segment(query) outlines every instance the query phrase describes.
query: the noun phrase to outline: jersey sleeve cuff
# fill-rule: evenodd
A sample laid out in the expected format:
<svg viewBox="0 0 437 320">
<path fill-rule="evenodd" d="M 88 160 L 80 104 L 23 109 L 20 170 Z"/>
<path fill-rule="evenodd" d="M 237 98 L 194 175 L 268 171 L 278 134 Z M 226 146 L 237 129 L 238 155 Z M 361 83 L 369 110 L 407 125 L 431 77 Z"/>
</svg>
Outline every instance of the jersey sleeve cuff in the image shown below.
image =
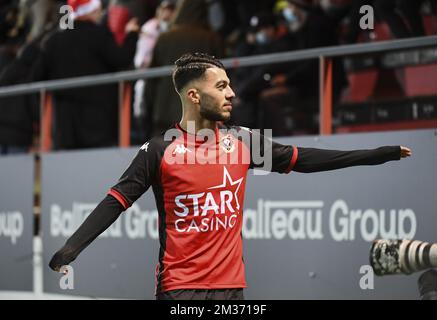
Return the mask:
<svg viewBox="0 0 437 320">
<path fill-rule="evenodd" d="M 295 165 L 298 158 L 298 151 L 297 147 L 293 146 L 292 156 L 290 160 L 290 163 L 285 173 L 287 173 L 291 172 Z"/>
<path fill-rule="evenodd" d="M 108 195 L 110 195 L 116 199 L 123 207 L 125 210 L 129 208 L 129 206 L 128 202 L 123 195 L 114 189 L 110 189 L 108 193 Z"/>
</svg>

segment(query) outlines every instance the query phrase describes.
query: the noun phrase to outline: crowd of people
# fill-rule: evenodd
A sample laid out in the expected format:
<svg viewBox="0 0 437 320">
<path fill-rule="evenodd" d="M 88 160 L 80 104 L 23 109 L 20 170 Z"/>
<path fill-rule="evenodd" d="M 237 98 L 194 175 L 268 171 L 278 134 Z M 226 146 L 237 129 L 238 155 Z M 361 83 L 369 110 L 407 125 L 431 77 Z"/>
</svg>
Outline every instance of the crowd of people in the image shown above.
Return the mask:
<svg viewBox="0 0 437 320">
<path fill-rule="evenodd" d="M 375 10 L 375 19 L 387 22 L 394 38 L 414 37 L 425 35 L 422 19 L 423 12 L 436 13 L 435 2 L 425 0 L 267 0 L 263 1 L 187 0 L 0 0 L 0 86 L 107 73 L 138 68 L 145 69 L 173 64 L 178 57 L 187 52 L 203 52 L 219 58 L 236 57 L 337 45 L 356 42 L 361 31 L 358 23 L 361 18 L 360 7 L 370 4 Z M 304 61 L 239 68 L 230 71 L 230 77 L 236 92 L 232 122 L 243 126 L 273 128 L 275 136 L 299 133 L 316 133 L 319 84 L 318 60 Z M 118 89 L 116 84 L 54 91 L 54 125 L 53 134 L 54 148 L 58 150 L 113 146 L 117 144 L 118 126 Z M 170 76 L 137 81 L 134 86 L 132 143 L 138 144 L 169 127 L 181 118 L 180 102 Z M 0 153 L 27 152 L 35 141 L 39 128 L 39 101 L 38 94 L 0 97 Z M 342 89 L 347 85 L 343 62 L 334 60 L 334 99 L 338 99 Z M 282 121 L 286 112 L 291 112 L 293 121 L 285 128 Z"/>
</svg>

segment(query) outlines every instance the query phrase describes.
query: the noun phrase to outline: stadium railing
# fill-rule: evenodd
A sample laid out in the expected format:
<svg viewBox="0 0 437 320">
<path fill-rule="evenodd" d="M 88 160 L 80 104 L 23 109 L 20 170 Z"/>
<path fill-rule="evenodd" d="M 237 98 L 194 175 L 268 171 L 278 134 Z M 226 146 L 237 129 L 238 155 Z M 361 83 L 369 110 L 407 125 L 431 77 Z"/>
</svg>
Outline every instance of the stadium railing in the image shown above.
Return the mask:
<svg viewBox="0 0 437 320">
<path fill-rule="evenodd" d="M 427 36 L 423 37 L 359 44 L 335 46 L 252 56 L 223 59 L 222 61 L 226 68 L 235 68 L 313 59 L 319 59 L 320 86 L 319 84 L 320 96 L 319 109 L 320 113 L 319 130 L 320 135 L 332 135 L 333 89 L 333 57 L 349 56 L 409 49 L 437 46 L 437 36 Z M 52 92 L 58 90 L 112 83 L 119 83 L 119 147 L 126 147 L 130 145 L 131 112 L 132 86 L 131 82 L 135 80 L 166 76 L 170 76 L 174 66 L 163 66 L 163 67 L 133 70 L 101 75 L 95 75 L 73 78 L 38 82 L 2 87 L 0 89 L 0 97 L 40 92 L 41 117 L 40 152 L 48 152 L 52 149 L 51 133 L 53 108 L 52 101 Z"/>
</svg>

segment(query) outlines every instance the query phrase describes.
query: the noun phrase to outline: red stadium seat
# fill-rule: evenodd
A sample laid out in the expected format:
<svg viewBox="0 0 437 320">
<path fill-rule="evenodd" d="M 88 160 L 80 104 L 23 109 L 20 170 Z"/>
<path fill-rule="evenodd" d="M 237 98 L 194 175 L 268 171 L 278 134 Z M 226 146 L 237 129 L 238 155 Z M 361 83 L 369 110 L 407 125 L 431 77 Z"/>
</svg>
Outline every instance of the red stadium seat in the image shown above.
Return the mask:
<svg viewBox="0 0 437 320">
<path fill-rule="evenodd" d="M 423 21 L 426 35 L 433 35 L 437 34 L 437 16 L 430 15 L 426 15 L 423 17 Z"/>
<path fill-rule="evenodd" d="M 372 98 L 377 101 L 379 100 L 396 99 L 400 98 L 405 97 L 404 89 L 401 83 L 400 77 L 399 77 L 397 69 L 383 69 L 379 71 L 379 75 L 377 83 L 375 88 L 374 93 Z"/>
<path fill-rule="evenodd" d="M 342 97 L 342 102 L 345 103 L 363 102 L 372 96 L 377 83 L 378 75 L 378 70 L 374 68 L 371 69 L 358 71 L 356 72 L 352 72 L 348 74 L 349 87 Z"/>
<path fill-rule="evenodd" d="M 373 30 L 362 30 L 359 35 L 357 41 L 357 43 L 362 43 L 371 42 L 382 41 L 393 40 L 394 38 L 387 23 L 383 22 L 376 22 Z"/>
<path fill-rule="evenodd" d="M 394 38 L 387 23 L 383 22 L 379 22 L 381 23 L 375 23 L 374 34 L 374 38 L 371 40 L 376 41 L 385 41 L 394 39 Z"/>
<path fill-rule="evenodd" d="M 422 96 L 437 95 L 437 63 L 433 63 L 435 64 L 430 64 L 414 66 L 409 66 L 405 67 L 404 82 L 404 88 L 405 94 L 409 97 L 418 96 Z"/>
</svg>

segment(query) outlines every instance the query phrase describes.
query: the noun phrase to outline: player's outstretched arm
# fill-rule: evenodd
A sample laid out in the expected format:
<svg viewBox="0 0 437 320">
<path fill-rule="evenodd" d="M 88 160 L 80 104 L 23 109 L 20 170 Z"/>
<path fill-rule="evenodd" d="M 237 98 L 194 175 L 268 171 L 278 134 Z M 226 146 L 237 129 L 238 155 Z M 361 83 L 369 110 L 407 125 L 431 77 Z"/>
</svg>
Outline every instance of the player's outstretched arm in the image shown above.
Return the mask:
<svg viewBox="0 0 437 320">
<path fill-rule="evenodd" d="M 152 180 L 147 177 L 155 175 L 155 171 L 149 170 L 146 175 L 146 168 L 155 168 L 154 156 L 157 152 L 151 152 L 147 153 L 147 147 L 150 143 L 146 143 L 144 148 L 142 147 L 123 174 L 116 185 L 112 188 L 108 194 L 97 206 L 73 235 L 68 239 L 63 247 L 55 253 L 48 265 L 54 270 L 59 271 L 62 266 L 74 261 L 81 251 L 85 249 L 88 245 L 111 225 L 120 215 L 125 210 L 143 194 L 147 190 Z"/>
<path fill-rule="evenodd" d="M 108 228 L 119 216 L 124 209 L 120 203 L 110 195 L 106 196 L 92 212 L 72 236 L 68 239 L 63 247 L 54 254 L 49 264 L 50 268 L 58 272 L 63 265 L 67 265 L 71 262 L 74 261 L 81 251 L 87 247 L 94 239 Z"/>
<path fill-rule="evenodd" d="M 385 146 L 374 149 L 366 150 L 356 150 L 346 151 L 330 150 L 311 148 L 297 148 L 298 152 L 297 161 L 293 169 L 295 172 L 315 172 L 339 169 L 353 166 L 370 165 L 377 165 L 411 156 L 412 152 L 409 148 L 401 146 Z"/>
</svg>

